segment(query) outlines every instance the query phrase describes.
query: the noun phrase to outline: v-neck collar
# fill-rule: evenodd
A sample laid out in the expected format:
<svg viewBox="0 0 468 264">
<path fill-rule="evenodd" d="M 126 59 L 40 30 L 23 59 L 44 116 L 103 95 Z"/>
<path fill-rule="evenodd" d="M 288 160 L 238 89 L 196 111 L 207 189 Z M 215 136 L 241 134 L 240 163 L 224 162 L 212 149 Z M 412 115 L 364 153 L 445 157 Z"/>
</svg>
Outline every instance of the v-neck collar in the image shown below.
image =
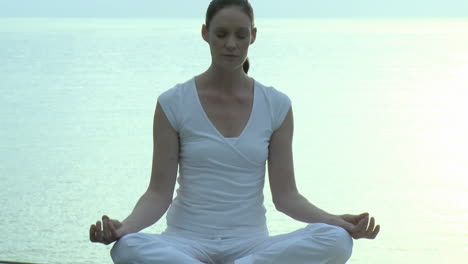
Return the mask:
<svg viewBox="0 0 468 264">
<path fill-rule="evenodd" d="M 255 112 L 257 97 L 257 84 L 254 78 L 253 80 L 254 84 L 253 85 L 253 97 L 252 108 L 250 113 L 249 118 L 246 124 L 238 137 L 225 137 L 216 127 L 209 118 L 204 109 L 199 96 L 195 79 L 193 76 L 192 81 L 192 90 L 194 93 L 194 97 L 197 102 L 197 103 L 204 118 L 217 135 L 224 140 L 229 143 L 235 143 L 245 134 L 249 127 L 251 122 L 252 122 L 253 116 Z"/>
</svg>

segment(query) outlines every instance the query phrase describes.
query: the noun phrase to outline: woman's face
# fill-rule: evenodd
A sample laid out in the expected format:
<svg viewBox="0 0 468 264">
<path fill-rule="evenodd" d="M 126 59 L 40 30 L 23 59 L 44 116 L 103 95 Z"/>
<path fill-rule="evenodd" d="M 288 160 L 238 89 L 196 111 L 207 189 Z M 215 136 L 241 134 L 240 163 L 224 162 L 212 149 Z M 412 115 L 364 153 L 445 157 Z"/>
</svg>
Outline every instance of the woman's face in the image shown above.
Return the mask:
<svg viewBox="0 0 468 264">
<path fill-rule="evenodd" d="M 209 43 L 212 59 L 212 63 L 225 69 L 232 70 L 237 69 L 242 66 L 247 57 L 249 45 L 254 42 L 256 35 L 256 28 L 252 28 L 252 23 L 248 15 L 240 8 L 235 6 L 234 6 L 233 6 L 221 10 L 211 19 L 209 31 L 204 24 L 202 30 L 203 39 Z"/>
</svg>

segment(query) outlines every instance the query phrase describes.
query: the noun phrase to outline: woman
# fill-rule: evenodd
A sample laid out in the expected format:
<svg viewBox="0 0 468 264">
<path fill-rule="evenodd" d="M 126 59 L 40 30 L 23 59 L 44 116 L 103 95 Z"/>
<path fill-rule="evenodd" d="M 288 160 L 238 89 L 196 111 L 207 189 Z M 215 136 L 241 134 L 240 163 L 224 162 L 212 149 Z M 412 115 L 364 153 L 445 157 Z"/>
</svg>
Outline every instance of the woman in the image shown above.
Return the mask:
<svg viewBox="0 0 468 264">
<path fill-rule="evenodd" d="M 137 203 L 131 214 L 122 222 L 104 217 L 90 228 L 90 241 L 108 244 L 117 241 L 110 252 L 115 263 L 344 263 L 351 256 L 352 238 L 375 238 L 380 229 L 366 213 L 359 215 L 332 215 L 312 205 L 298 191 L 295 184 L 292 154 L 293 116 L 289 97 L 273 88 L 265 86 L 248 76 L 248 48 L 255 41 L 257 30 L 254 26 L 253 10 L 247 0 L 213 0 L 208 7 L 205 24 L 202 28 L 202 37 L 210 46 L 212 62 L 207 71 L 159 95 L 154 118 L 154 143 L 153 166 L 149 187 Z M 269 180 L 274 204 L 278 210 L 297 220 L 308 223 L 306 227 L 291 233 L 277 236 L 268 236 L 262 192 L 264 184 L 266 159 L 268 163 Z M 157 222 L 167 210 L 167 229 L 161 234 L 146 234 L 139 231 Z M 179 170 L 177 197 L 172 201 L 178 166 Z"/>
</svg>

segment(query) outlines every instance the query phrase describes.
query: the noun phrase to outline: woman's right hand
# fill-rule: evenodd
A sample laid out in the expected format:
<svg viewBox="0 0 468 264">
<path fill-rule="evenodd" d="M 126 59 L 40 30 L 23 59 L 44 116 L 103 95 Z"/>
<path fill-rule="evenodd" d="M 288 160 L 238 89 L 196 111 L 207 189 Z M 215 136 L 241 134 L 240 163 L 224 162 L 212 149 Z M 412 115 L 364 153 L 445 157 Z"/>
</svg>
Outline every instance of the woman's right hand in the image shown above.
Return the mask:
<svg viewBox="0 0 468 264">
<path fill-rule="evenodd" d="M 105 215 L 102 218 L 102 225 L 100 220 L 95 223 L 97 224 L 92 224 L 90 228 L 90 238 L 91 242 L 102 243 L 107 245 L 117 240 L 124 235 L 121 229 L 122 225 L 120 221 L 112 219 Z"/>
</svg>

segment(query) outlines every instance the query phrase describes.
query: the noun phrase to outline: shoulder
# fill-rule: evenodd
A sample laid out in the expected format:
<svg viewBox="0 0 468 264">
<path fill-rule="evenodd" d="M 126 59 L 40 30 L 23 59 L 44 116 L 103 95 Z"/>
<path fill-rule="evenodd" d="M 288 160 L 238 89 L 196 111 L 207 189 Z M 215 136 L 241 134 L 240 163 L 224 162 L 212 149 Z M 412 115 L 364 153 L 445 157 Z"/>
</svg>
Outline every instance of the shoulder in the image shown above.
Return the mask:
<svg viewBox="0 0 468 264">
<path fill-rule="evenodd" d="M 267 101 L 274 105 L 279 105 L 277 104 L 284 105 L 290 105 L 291 101 L 288 95 L 287 94 L 272 86 L 269 86 L 265 85 L 258 81 L 255 81 L 258 88 L 265 97 Z"/>
<path fill-rule="evenodd" d="M 177 83 L 176 85 L 169 89 L 161 93 L 158 98 L 158 101 L 163 103 L 167 101 L 172 101 L 176 100 L 176 101 L 181 99 L 186 95 L 188 94 L 189 90 L 193 84 L 193 78 L 181 83 Z"/>
<path fill-rule="evenodd" d="M 169 121 L 175 130 L 179 131 L 185 119 L 186 108 L 189 107 L 188 101 L 190 100 L 192 86 L 193 85 L 193 79 L 177 84 L 173 87 L 165 91 L 158 96 L 158 103 Z"/>
<path fill-rule="evenodd" d="M 287 94 L 271 86 L 267 86 L 257 81 L 256 82 L 260 94 L 264 97 L 264 101 L 266 105 L 267 110 L 269 113 L 271 119 L 273 132 L 274 131 L 279 128 L 283 122 L 291 106 L 291 100 Z"/>
</svg>

